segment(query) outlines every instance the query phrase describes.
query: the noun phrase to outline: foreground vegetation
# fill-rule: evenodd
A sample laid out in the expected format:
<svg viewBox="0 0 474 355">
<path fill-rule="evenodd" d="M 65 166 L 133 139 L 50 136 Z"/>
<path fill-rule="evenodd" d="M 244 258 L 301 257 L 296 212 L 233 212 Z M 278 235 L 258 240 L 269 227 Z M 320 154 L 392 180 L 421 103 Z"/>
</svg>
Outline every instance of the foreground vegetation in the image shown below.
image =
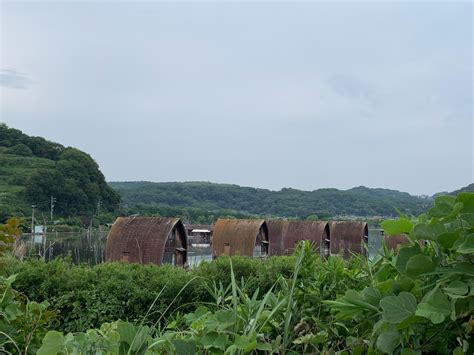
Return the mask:
<svg viewBox="0 0 474 355">
<path fill-rule="evenodd" d="M 219 259 L 188 272 L 168 266 L 105 264 L 94 267 L 75 266 L 65 261 L 55 261 L 48 264 L 38 261 L 20 262 L 8 256 L 2 258 L 4 276 L 0 282 L 0 351 L 45 354 L 101 353 L 106 354 L 189 354 L 298 353 L 411 354 L 431 353 L 452 354 L 471 354 L 474 346 L 474 194 L 463 193 L 456 197 L 439 197 L 430 211 L 414 221 L 405 217 L 382 223 L 386 233 L 396 235 L 403 233 L 409 237 L 409 243 L 396 251 L 386 250 L 370 262 L 357 257 L 345 261 L 336 256 L 323 260 L 316 255 L 308 244 L 302 244 L 294 256 L 272 258 L 262 261 L 237 257 Z M 3 234 L 4 242 L 9 243 L 5 236 L 16 233 L 13 222 Z"/>
</svg>

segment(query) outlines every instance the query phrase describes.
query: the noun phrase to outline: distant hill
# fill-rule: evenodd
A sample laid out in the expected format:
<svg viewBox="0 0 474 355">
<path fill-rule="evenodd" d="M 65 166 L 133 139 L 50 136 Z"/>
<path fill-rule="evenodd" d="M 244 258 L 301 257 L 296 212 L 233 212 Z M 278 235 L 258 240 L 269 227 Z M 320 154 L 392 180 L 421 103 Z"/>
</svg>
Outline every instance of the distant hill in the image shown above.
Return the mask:
<svg viewBox="0 0 474 355">
<path fill-rule="evenodd" d="M 121 194 L 124 202 L 132 211 L 165 214 L 187 209 L 186 213 L 208 215 L 209 213 L 217 215 L 228 214 L 271 216 L 305 218 L 317 216 L 321 218 L 334 217 L 342 215 L 349 216 L 393 216 L 397 214 L 396 209 L 399 208 L 403 213 L 417 215 L 427 210 L 432 204 L 432 199 L 413 196 L 407 193 L 385 189 L 373 189 L 361 186 L 347 190 L 329 189 L 320 189 L 312 191 L 304 191 L 288 188 L 277 191 L 225 184 L 219 184 L 207 182 L 169 182 L 165 183 L 143 182 L 109 182 L 109 184 Z"/>
<path fill-rule="evenodd" d="M 31 137 L 16 129 L 10 128 L 4 124 L 0 124 L 0 218 L 11 215 L 31 214 L 31 204 L 36 204 L 38 212 L 45 212 L 49 211 L 50 196 L 56 197 L 55 216 L 89 216 L 95 213 L 99 202 L 102 211 L 110 211 L 117 209 L 120 199 L 120 195 L 107 185 L 106 181 L 97 164 L 89 155 L 77 149 L 63 146 L 40 137 Z"/>
<path fill-rule="evenodd" d="M 0 124 L 0 219 L 10 215 L 29 215 L 31 211 L 31 204 L 36 204 L 38 212 L 48 213 L 50 196 L 56 197 L 55 216 L 89 216 L 96 213 L 98 204 L 102 212 L 117 212 L 121 194 L 126 214 L 159 214 L 165 216 L 182 216 L 189 221 L 206 223 L 220 216 L 248 217 L 257 216 L 270 216 L 294 218 L 335 218 L 342 216 L 395 216 L 397 208 L 407 215 L 417 215 L 427 210 L 432 205 L 432 199 L 415 196 L 394 190 L 369 188 L 361 186 L 347 190 L 323 189 L 308 191 L 286 188 L 277 191 L 227 184 L 219 184 L 207 182 L 171 182 L 165 183 L 143 182 L 111 182 L 107 184 L 96 162 L 87 154 L 77 149 L 52 142 L 40 137 L 31 137 L 16 129 Z M 452 193 L 464 191 L 474 191 L 474 183 Z"/>
<path fill-rule="evenodd" d="M 474 183 L 472 183 L 464 187 L 457 190 L 453 191 L 448 194 L 452 195 L 457 195 L 458 193 L 465 192 L 469 192 L 474 193 Z"/>
</svg>

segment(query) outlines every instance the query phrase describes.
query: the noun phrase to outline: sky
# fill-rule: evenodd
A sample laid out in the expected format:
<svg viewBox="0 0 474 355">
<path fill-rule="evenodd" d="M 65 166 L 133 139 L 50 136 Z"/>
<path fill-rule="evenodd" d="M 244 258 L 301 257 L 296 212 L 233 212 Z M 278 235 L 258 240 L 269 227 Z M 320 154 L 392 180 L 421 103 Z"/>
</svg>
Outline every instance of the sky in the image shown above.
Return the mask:
<svg viewBox="0 0 474 355">
<path fill-rule="evenodd" d="M 345 189 L 360 185 L 395 189 L 419 195 L 453 190 L 473 182 L 473 6 L 471 2 L 307 2 L 303 3 L 273 2 L 122 2 L 104 1 L 4 2 L 0 2 L 0 121 L 25 132 L 86 151 L 97 161 L 108 181 L 208 181 L 274 189 L 289 187 L 306 190 L 330 187 Z"/>
</svg>

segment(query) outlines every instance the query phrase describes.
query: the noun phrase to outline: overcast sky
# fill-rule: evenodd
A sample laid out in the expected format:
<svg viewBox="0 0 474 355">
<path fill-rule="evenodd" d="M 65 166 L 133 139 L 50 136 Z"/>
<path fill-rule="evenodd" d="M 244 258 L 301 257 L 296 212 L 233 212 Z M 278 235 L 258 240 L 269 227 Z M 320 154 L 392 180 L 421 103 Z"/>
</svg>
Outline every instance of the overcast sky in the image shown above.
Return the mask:
<svg viewBox="0 0 474 355">
<path fill-rule="evenodd" d="M 473 182 L 473 42 L 472 34 L 473 6 L 471 2 L 365 3 L 218 3 L 96 2 L 13 3 L 1 2 L 1 60 L 0 67 L 1 121 L 28 133 L 82 149 L 94 157 L 108 180 L 193 181 L 221 182 L 274 189 L 289 187 L 310 190 L 325 187 L 348 188 L 360 185 L 398 189 L 415 194 L 426 194 L 455 189 Z"/>
</svg>

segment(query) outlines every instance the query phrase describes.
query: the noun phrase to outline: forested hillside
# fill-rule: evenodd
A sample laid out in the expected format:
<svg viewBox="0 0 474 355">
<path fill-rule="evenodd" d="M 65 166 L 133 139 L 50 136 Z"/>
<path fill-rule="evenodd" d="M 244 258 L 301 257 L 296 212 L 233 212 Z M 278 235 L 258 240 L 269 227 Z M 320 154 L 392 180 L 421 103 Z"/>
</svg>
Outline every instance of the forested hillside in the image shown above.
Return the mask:
<svg viewBox="0 0 474 355">
<path fill-rule="evenodd" d="M 77 149 L 63 146 L 40 137 L 30 137 L 19 130 L 8 127 L 4 124 L 0 124 L 0 217 L 4 218 L 9 215 L 31 214 L 31 204 L 35 204 L 39 212 L 49 211 L 50 199 L 52 195 L 56 200 L 54 211 L 57 216 L 90 216 L 96 212 L 98 203 L 103 211 L 111 211 L 118 208 L 120 197 L 113 189 L 108 186 L 96 162 L 87 154 Z"/>
<path fill-rule="evenodd" d="M 171 211 L 188 208 L 187 213 L 207 215 L 210 211 L 221 215 L 223 210 L 228 214 L 268 215 L 285 217 L 312 218 L 316 215 L 320 218 L 334 217 L 340 215 L 371 216 L 396 216 L 396 208 L 407 214 L 418 214 L 426 210 L 432 203 L 431 199 L 412 196 L 407 193 L 385 189 L 372 189 L 364 187 L 357 187 L 349 190 L 327 189 L 322 189 L 311 191 L 304 191 L 288 188 L 277 191 L 225 184 L 218 184 L 205 182 L 163 183 L 141 182 L 113 182 L 108 183 L 121 194 L 125 203 L 132 211 L 165 214 Z"/>
<path fill-rule="evenodd" d="M 172 182 L 164 183 L 142 182 L 112 182 L 107 184 L 96 162 L 87 154 L 77 149 L 63 146 L 40 137 L 31 137 L 16 129 L 9 128 L 4 124 L 0 124 L 0 217 L 30 215 L 32 203 L 36 205 L 39 212 L 49 212 L 50 197 L 54 196 L 56 200 L 54 211 L 56 216 L 90 216 L 96 213 L 99 204 L 101 212 L 110 212 L 132 214 L 159 214 L 165 216 L 182 216 L 186 220 L 201 223 L 210 222 L 221 216 L 232 216 L 240 218 L 255 216 L 271 216 L 295 218 L 328 218 L 342 216 L 394 216 L 398 207 L 404 214 L 415 215 L 425 211 L 432 205 L 432 200 L 393 190 L 358 187 L 347 190 L 323 189 L 308 191 L 286 188 L 276 191 L 226 184 L 220 184 L 205 182 Z M 474 183 L 455 192 L 474 191 Z M 120 194 L 122 195 L 124 210 L 119 211 Z"/>
</svg>

